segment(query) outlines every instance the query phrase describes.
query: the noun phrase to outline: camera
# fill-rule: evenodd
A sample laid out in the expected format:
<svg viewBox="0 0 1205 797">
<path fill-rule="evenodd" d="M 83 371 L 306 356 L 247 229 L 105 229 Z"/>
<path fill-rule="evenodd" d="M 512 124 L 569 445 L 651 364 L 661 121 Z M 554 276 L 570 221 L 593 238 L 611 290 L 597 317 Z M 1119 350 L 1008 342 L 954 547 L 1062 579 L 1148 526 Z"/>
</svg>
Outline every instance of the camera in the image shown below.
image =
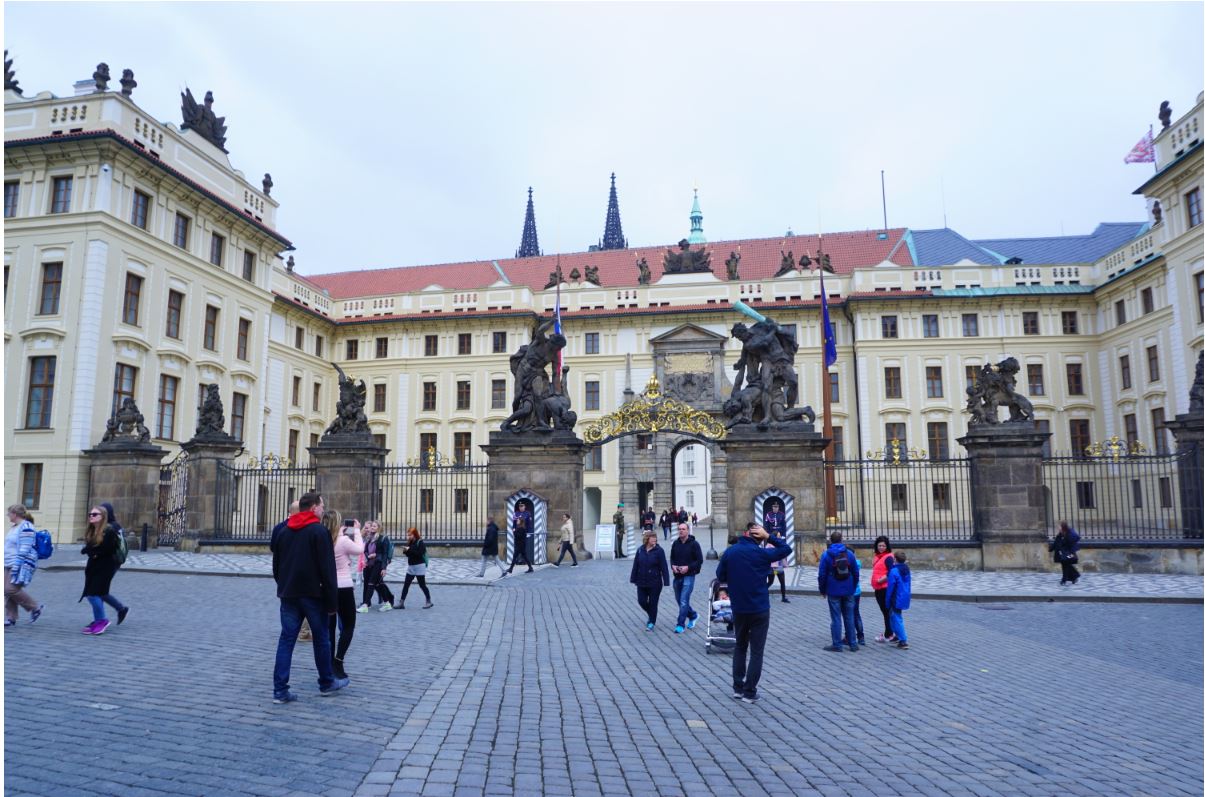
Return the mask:
<svg viewBox="0 0 1205 797">
<path fill-rule="evenodd" d="M 350 528 L 355 526 L 355 519 L 345 519 L 343 523 L 344 527 Z"/>
</svg>

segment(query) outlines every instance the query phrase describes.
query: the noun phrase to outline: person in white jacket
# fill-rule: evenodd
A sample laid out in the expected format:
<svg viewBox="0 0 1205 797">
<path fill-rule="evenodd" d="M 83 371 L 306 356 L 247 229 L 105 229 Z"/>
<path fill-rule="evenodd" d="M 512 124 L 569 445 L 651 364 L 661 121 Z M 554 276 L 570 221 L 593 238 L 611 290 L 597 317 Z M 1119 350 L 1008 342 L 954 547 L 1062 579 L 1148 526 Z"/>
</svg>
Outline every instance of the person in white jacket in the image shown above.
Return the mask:
<svg viewBox="0 0 1205 797">
<path fill-rule="evenodd" d="M 559 567 L 563 559 L 566 552 L 568 552 L 573 561 L 572 567 L 577 567 L 578 564 L 574 550 L 575 538 L 575 534 L 574 525 L 570 515 L 566 513 L 562 515 L 563 522 L 561 528 L 561 539 L 559 555 L 557 560 L 555 566 Z"/>
<path fill-rule="evenodd" d="M 349 519 L 344 525 L 338 512 L 334 510 L 327 510 L 323 515 L 323 523 L 330 531 L 333 545 L 338 592 L 336 613 L 328 616 L 328 634 L 331 641 L 332 661 L 334 673 L 337 678 L 348 678 L 344 665 L 344 660 L 351 643 L 356 623 L 355 585 L 352 576 L 352 571 L 365 547 L 361 532 L 361 527 L 358 519 Z M 337 626 L 339 633 L 337 646 L 335 642 Z"/>
</svg>

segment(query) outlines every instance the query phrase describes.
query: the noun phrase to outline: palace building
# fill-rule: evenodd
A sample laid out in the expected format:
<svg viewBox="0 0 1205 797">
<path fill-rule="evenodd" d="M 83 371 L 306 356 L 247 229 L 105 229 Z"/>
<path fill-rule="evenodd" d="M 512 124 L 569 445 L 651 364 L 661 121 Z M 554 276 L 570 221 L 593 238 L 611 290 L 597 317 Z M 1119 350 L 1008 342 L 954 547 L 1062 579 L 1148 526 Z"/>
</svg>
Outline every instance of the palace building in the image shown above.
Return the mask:
<svg viewBox="0 0 1205 797">
<path fill-rule="evenodd" d="M 536 192 L 530 191 L 515 258 L 340 272 L 345 262 L 294 268 L 290 240 L 276 228 L 270 177 L 252 181 L 232 163 L 212 98 L 183 97 L 184 124 L 165 123 L 133 101 L 133 87 L 111 90 L 100 72 L 68 97 L 23 94 L 7 72 L 5 99 L 5 477 L 10 501 L 22 501 L 61 539 L 74 539 L 87 502 L 88 456 L 120 402 L 134 398 L 155 443 L 172 452 L 193 435 L 203 386 L 218 384 L 230 433 L 257 459 L 271 453 L 303 465 L 332 418 L 338 391 L 334 364 L 366 383 L 368 424 L 391 462 L 414 460 L 432 449 L 457 462 L 484 461 L 480 447 L 510 414 L 513 389 L 509 359 L 560 297 L 565 335 L 566 384 L 581 429 L 641 393 L 655 373 L 667 393 L 718 415 L 740 347 L 730 336 L 738 300 L 796 331 L 801 402 L 821 411 L 823 390 L 830 391 L 837 459 L 855 459 L 895 444 L 915 456 L 959 456 L 968 382 L 983 365 L 1011 355 L 1021 362 L 1020 384 L 1055 452 L 1073 452 L 1113 436 L 1160 451 L 1173 445 L 1161 423 L 1184 411 L 1202 343 L 1202 99 L 1154 138 L 1158 170 L 1134 192 L 1149 199 L 1150 218 L 1100 224 L 1087 235 L 971 241 L 953 230 L 886 229 L 715 241 L 707 239 L 697 192 L 686 224 L 656 245 L 632 246 L 623 235 L 614 175 L 598 244 L 577 252 L 543 253 L 538 244 Z M 631 521 L 640 505 L 681 506 L 705 518 L 716 508 L 710 484 L 724 474 L 722 456 L 704 441 L 643 434 L 588 451 L 581 524 L 591 527 L 624 501 Z M 832 267 L 824 276 L 839 356 L 826 381 L 821 369 L 820 254 Z"/>
</svg>

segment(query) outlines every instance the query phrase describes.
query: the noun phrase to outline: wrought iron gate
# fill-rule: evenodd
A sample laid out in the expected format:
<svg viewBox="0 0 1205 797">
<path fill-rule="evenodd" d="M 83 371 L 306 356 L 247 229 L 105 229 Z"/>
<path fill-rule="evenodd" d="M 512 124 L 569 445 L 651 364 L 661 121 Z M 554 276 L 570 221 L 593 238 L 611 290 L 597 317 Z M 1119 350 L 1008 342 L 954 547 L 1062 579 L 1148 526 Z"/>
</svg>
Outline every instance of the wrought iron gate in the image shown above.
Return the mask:
<svg viewBox="0 0 1205 797">
<path fill-rule="evenodd" d="M 374 469 L 376 488 L 375 514 L 384 529 L 395 539 L 401 539 L 408 527 L 417 527 L 427 541 L 457 543 L 480 543 L 488 510 L 488 465 L 447 464 L 433 458 L 424 464 L 382 466 Z"/>
<path fill-rule="evenodd" d="M 170 462 L 161 466 L 160 473 L 157 514 L 157 546 L 176 546 L 184 535 L 186 528 L 186 516 L 188 485 L 188 452 L 181 452 Z"/>
</svg>

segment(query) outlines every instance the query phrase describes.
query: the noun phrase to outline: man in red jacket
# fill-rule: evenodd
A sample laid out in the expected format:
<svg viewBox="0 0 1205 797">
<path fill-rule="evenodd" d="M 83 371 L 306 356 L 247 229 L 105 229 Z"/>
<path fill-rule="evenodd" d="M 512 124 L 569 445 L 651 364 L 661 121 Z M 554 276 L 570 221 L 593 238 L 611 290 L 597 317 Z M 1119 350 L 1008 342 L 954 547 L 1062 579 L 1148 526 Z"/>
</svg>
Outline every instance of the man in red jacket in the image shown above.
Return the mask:
<svg viewBox="0 0 1205 797">
<path fill-rule="evenodd" d="M 273 698 L 275 703 L 289 703 L 298 697 L 288 689 L 292 656 L 303 619 L 307 619 L 312 632 L 315 661 L 319 676 L 320 695 L 330 695 L 348 685 L 349 678 L 335 678 L 332 667 L 330 641 L 327 631 L 327 615 L 335 614 L 337 603 L 337 581 L 330 532 L 319 521 L 324 508 L 321 495 L 311 491 L 299 498 L 299 511 L 274 531 L 271 543 L 273 573 L 280 602 L 281 631 L 275 661 Z"/>
</svg>

